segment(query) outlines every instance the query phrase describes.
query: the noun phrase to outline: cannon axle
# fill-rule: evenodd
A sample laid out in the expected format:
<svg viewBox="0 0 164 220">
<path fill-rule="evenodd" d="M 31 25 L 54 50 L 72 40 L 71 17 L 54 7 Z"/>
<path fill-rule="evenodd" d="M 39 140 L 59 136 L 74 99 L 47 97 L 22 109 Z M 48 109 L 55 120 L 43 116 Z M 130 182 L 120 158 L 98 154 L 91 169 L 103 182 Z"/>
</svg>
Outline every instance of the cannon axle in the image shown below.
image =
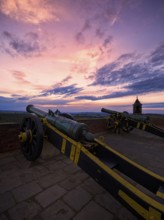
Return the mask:
<svg viewBox="0 0 164 220">
<path fill-rule="evenodd" d="M 20 142 L 28 142 L 30 143 L 32 140 L 32 132 L 29 128 L 29 130 L 27 130 L 24 132 L 20 132 L 19 137 L 18 135 Z"/>
</svg>

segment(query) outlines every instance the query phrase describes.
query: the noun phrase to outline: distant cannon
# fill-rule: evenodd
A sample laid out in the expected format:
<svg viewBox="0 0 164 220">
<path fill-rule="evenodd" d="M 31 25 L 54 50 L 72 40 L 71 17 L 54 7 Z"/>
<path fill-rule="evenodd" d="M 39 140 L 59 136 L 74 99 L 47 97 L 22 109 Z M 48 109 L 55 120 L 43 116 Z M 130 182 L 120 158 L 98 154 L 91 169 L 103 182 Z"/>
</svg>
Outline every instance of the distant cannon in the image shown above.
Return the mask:
<svg viewBox="0 0 164 220">
<path fill-rule="evenodd" d="M 134 128 L 135 128 L 149 132 L 156 135 L 164 138 L 164 130 L 150 123 L 149 117 L 144 115 L 131 115 L 127 112 L 119 112 L 103 108 L 102 107 L 101 111 L 109 114 L 110 115 L 108 119 L 107 120 L 107 127 L 115 133 L 119 133 L 122 131 L 129 133 Z"/>
</svg>

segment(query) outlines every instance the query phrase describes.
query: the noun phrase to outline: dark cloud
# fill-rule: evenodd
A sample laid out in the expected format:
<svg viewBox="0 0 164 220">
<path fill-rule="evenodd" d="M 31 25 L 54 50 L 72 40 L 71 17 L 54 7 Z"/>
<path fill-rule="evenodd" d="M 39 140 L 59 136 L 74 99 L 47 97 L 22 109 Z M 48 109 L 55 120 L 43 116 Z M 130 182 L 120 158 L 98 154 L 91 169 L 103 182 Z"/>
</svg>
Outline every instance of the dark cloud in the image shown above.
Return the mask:
<svg viewBox="0 0 164 220">
<path fill-rule="evenodd" d="M 99 100 L 102 98 L 95 96 L 78 96 L 74 98 L 77 98 L 75 99 L 82 100 L 91 100 L 92 101 Z"/>
<path fill-rule="evenodd" d="M 15 70 L 13 71 L 11 71 L 14 78 L 22 84 L 30 84 L 31 86 L 31 82 L 29 82 L 29 81 L 24 78 L 26 78 L 26 74 L 24 72 Z"/>
<path fill-rule="evenodd" d="M 82 0 L 84 1 L 79 1 L 79 6 L 82 12 L 84 17 L 87 17 L 87 21 L 89 19 L 90 21 L 95 22 L 96 22 L 96 24 L 100 26 L 101 25 L 105 23 L 111 24 L 111 25 L 115 23 L 118 18 L 119 20 L 119 16 L 122 9 L 125 4 L 125 1 L 121 0 L 118 5 L 115 0 L 105 0 L 101 1 L 97 0 L 93 0 L 87 1 L 89 0 Z"/>
<path fill-rule="evenodd" d="M 152 78 L 141 81 L 136 82 L 131 84 L 131 85 L 124 87 L 127 88 L 130 92 L 130 90 L 134 92 L 136 92 L 136 94 L 140 94 L 152 92 L 157 92 L 164 91 L 164 84 L 163 86 L 164 78 L 164 74 L 160 74 L 162 75 L 152 77 Z"/>
<path fill-rule="evenodd" d="M 69 82 L 72 78 L 71 76 L 68 76 L 66 77 L 62 80 L 59 82 L 58 82 L 52 86 L 54 90 L 54 88 L 62 87 Z"/>
<path fill-rule="evenodd" d="M 17 99 L 17 100 L 22 101 L 30 100 L 29 99 L 29 97 L 20 97 L 18 98 Z"/>
<path fill-rule="evenodd" d="M 82 44 L 86 43 L 86 47 L 87 46 L 91 44 L 91 46 L 93 42 L 97 42 L 97 38 L 98 38 L 102 41 L 98 47 L 104 47 L 106 48 L 111 42 L 112 38 L 113 37 L 109 36 L 108 30 L 109 26 L 114 24 L 118 19 L 120 11 L 120 6 L 118 5 L 123 5 L 121 1 L 120 4 L 116 4 L 114 0 L 105 0 L 101 1 L 93 0 L 89 1 L 85 0 L 87 1 L 79 1 L 77 5 L 80 7 L 80 16 L 84 18 L 83 22 L 81 26 L 75 36 L 75 40 L 79 43 Z M 90 34 L 88 35 L 89 30 Z"/>
<path fill-rule="evenodd" d="M 62 80 L 59 82 L 55 83 L 52 87 L 53 88 L 48 90 L 52 90 L 60 87 L 64 87 L 72 78 L 72 76 L 68 76 L 66 77 Z M 41 92 L 43 93 L 47 91 L 47 90 L 43 91 Z"/>
<path fill-rule="evenodd" d="M 14 95 L 17 97 L 9 98 L 1 96 L 0 97 L 0 110 L 8 110 L 12 111 L 17 110 L 21 110 L 25 111 L 27 105 L 31 104 L 38 105 L 43 107 L 46 106 L 46 109 L 48 105 L 54 108 L 55 107 L 56 109 L 56 105 L 59 105 L 59 107 L 65 105 L 66 105 L 71 101 L 69 100 L 64 99 L 60 100 L 52 100 L 38 99 L 34 99 L 31 97 L 25 97 L 17 95 Z"/>
<path fill-rule="evenodd" d="M 159 46 L 151 53 L 150 58 L 150 64 L 151 62 L 153 66 L 164 65 L 164 44 L 163 44 Z"/>
<path fill-rule="evenodd" d="M 68 97 L 78 93 L 82 90 L 83 90 L 82 88 L 78 87 L 76 87 L 76 84 L 73 84 L 68 86 L 56 87 L 58 88 L 43 91 L 40 96 L 47 96 L 52 94 L 59 95 L 64 95 L 64 97 Z"/>
<path fill-rule="evenodd" d="M 128 53 L 120 55 L 118 59 L 116 60 L 119 61 L 124 61 L 135 58 L 136 56 L 136 54 L 134 53 Z"/>
<path fill-rule="evenodd" d="M 103 47 L 105 47 L 105 48 L 109 46 L 111 43 L 113 39 L 113 37 L 112 36 L 108 36 L 107 39 L 106 37 L 103 43 Z"/>
<path fill-rule="evenodd" d="M 113 98 L 122 97 L 132 95 L 137 95 L 144 94 L 152 92 L 159 92 L 164 91 L 164 85 L 163 87 L 164 77 L 164 68 L 160 67 L 157 68 L 157 66 L 154 68 L 152 64 L 154 64 L 154 60 L 149 60 L 146 62 L 142 62 L 137 59 L 137 55 L 133 53 L 123 54 L 117 59 L 114 62 L 107 64 L 99 69 L 97 71 L 95 75 L 91 75 L 91 81 L 93 78 L 93 83 L 88 86 L 118 86 L 120 87 L 119 91 L 110 93 L 102 96 L 77 96 L 76 99 L 80 99 L 93 100 L 91 101 Z M 151 54 L 151 58 L 157 57 L 157 55 L 161 58 L 163 53 L 163 45 L 160 46 Z"/>
<path fill-rule="evenodd" d="M 69 80 L 73 78 L 70 76 L 68 76 L 62 80 L 61 83 L 62 85 L 66 83 L 68 83 Z"/>
<path fill-rule="evenodd" d="M 78 32 L 75 36 L 75 38 L 78 43 L 83 44 L 85 43 L 85 38 L 83 32 Z"/>
<path fill-rule="evenodd" d="M 164 75 L 160 75 L 152 78 L 141 81 L 135 82 L 136 83 L 131 83 L 130 85 L 122 87 L 125 89 L 123 91 L 113 92 L 112 93 L 101 96 L 77 96 L 76 99 L 83 100 L 90 100 L 94 101 L 98 100 L 114 98 L 123 97 L 127 96 L 144 94 L 152 92 L 157 92 L 164 91 L 164 87 L 163 85 L 164 79 Z"/>
<path fill-rule="evenodd" d="M 51 105 L 51 106 L 55 105 L 53 106 L 58 105 L 65 105 L 69 103 L 71 101 L 69 100 L 64 99 L 58 100 L 48 100 L 42 99 L 44 100 L 38 100 L 36 99 L 32 101 L 29 103 L 36 105 L 40 105 L 44 106 Z"/>
<path fill-rule="evenodd" d="M 4 101 L 9 102 L 13 100 L 14 100 L 16 99 L 6 97 L 0 96 L 0 103 L 2 103 Z"/>
<path fill-rule="evenodd" d="M 30 39 L 37 40 L 39 39 L 39 35 L 37 33 L 33 32 L 28 32 L 28 34 L 27 32 L 25 36 Z"/>
<path fill-rule="evenodd" d="M 90 20 L 85 20 L 84 24 L 82 28 L 82 32 L 86 31 L 91 29 L 92 27 Z"/>
<path fill-rule="evenodd" d="M 161 103 L 147 103 L 143 104 L 143 107 L 150 108 L 164 108 L 164 102 L 159 102 Z"/>
<path fill-rule="evenodd" d="M 76 99 L 81 100 L 87 100 L 94 101 L 108 99 L 112 98 L 116 98 L 125 96 L 132 95 L 130 91 L 125 92 L 121 92 L 122 91 L 118 92 L 114 92 L 108 95 L 98 96 L 79 96 L 75 97 Z M 134 95 L 137 93 L 132 94 Z"/>
<path fill-rule="evenodd" d="M 0 110 L 12 110 L 10 111 L 17 110 L 25 110 L 26 104 L 21 102 L 17 102 L 17 99 L 13 98 L 9 98 L 1 96 L 0 97 Z"/>
<path fill-rule="evenodd" d="M 97 28 L 95 31 L 95 33 L 96 37 L 101 38 L 104 36 L 104 32 L 101 28 Z"/>
<path fill-rule="evenodd" d="M 5 31 L 2 33 L 3 36 L 9 39 L 13 37 L 12 36 L 9 32 Z"/>
<path fill-rule="evenodd" d="M 115 61 L 100 68 L 96 73 L 94 82 L 91 84 L 92 86 L 99 85 L 119 85 L 127 83 L 128 84 L 132 84 L 149 79 L 154 78 L 154 76 L 160 76 L 164 74 L 163 68 L 155 69 L 152 66 L 151 60 L 150 62 L 139 62 L 136 58 L 138 57 L 134 54 L 123 54 L 116 60 Z M 130 63 L 128 59 L 132 59 L 130 61 Z"/>
<path fill-rule="evenodd" d="M 39 37 L 37 33 L 33 32 L 26 33 L 22 40 L 21 38 L 20 38 L 7 31 L 4 31 L 1 35 L 2 40 L 1 49 L 3 51 L 7 53 L 12 56 L 17 56 L 19 55 L 28 57 L 29 56 L 36 56 L 40 55 L 44 48 L 40 45 L 39 41 Z"/>
</svg>

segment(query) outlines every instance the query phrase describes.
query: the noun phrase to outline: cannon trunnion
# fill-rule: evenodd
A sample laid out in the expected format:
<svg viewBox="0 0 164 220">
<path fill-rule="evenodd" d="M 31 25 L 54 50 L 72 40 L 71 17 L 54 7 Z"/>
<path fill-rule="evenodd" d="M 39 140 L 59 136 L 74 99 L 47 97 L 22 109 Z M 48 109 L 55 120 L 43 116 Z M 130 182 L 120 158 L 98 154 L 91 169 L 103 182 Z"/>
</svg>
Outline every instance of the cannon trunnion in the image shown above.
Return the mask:
<svg viewBox="0 0 164 220">
<path fill-rule="evenodd" d="M 31 105 L 27 106 L 27 111 L 31 113 L 23 120 L 19 137 L 23 153 L 27 160 L 33 161 L 38 158 L 42 150 L 44 137 L 56 147 L 63 154 L 70 158 L 73 163 L 77 165 L 87 173 L 114 197 L 140 219 L 164 219 L 164 178 L 156 174 L 136 163 L 132 161 L 110 147 L 101 140 L 95 138 L 93 134 L 89 132 L 88 126 L 86 124 L 80 123 L 70 118 L 64 117 L 59 114 L 56 114 L 51 111 L 47 113 Z M 147 189 L 142 191 L 143 187 Z M 138 185 L 143 186 L 138 188 Z"/>
</svg>

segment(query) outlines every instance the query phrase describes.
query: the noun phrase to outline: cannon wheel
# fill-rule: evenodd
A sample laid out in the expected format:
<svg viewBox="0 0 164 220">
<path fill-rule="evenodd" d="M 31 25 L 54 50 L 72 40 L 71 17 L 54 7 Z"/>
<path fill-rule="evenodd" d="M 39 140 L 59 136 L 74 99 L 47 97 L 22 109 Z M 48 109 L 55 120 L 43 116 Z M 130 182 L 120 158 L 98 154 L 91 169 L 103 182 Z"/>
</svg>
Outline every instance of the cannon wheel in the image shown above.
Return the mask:
<svg viewBox="0 0 164 220">
<path fill-rule="evenodd" d="M 36 160 L 40 155 L 42 151 L 43 145 L 43 128 L 41 123 L 38 117 L 34 115 L 30 115 L 30 116 L 24 118 L 21 125 L 21 131 L 19 137 L 19 138 L 21 142 L 21 148 L 23 153 L 27 160 L 32 161 Z"/>
<path fill-rule="evenodd" d="M 107 127 L 111 130 L 113 131 L 111 132 L 118 133 L 119 134 L 121 130 L 121 128 L 120 123 L 121 123 L 119 118 L 114 114 L 110 116 L 107 121 Z"/>
<path fill-rule="evenodd" d="M 129 124 L 128 120 L 125 119 L 122 126 L 122 130 L 127 133 L 128 133 L 133 130 L 133 127 L 129 125 Z"/>
</svg>

